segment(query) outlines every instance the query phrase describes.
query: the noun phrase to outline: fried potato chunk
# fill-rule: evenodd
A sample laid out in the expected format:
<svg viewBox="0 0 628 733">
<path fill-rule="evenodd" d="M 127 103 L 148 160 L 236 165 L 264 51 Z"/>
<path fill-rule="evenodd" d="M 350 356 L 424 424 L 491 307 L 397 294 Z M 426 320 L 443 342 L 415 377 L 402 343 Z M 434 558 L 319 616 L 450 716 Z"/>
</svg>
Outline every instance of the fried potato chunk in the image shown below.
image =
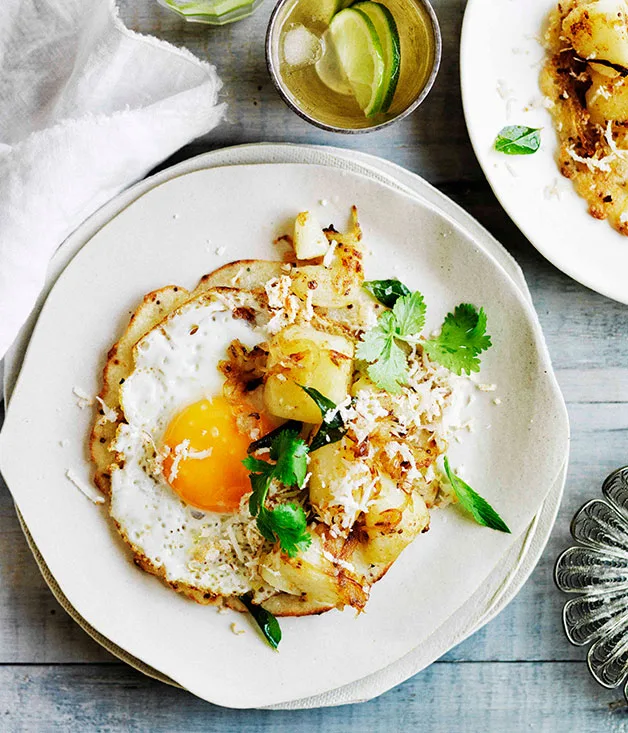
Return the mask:
<svg viewBox="0 0 628 733">
<path fill-rule="evenodd" d="M 364 280 L 363 265 L 363 250 L 360 243 L 362 235 L 357 216 L 357 210 L 352 207 L 352 228 L 346 233 L 342 234 L 332 229 L 324 230 L 331 247 L 322 263 L 296 267 L 291 272 L 293 292 L 302 299 L 309 298 L 313 306 L 328 308 L 340 308 L 351 304 L 359 298 Z"/>
<path fill-rule="evenodd" d="M 369 509 L 363 517 L 362 526 L 369 539 L 362 548 L 363 559 L 373 564 L 390 563 L 396 559 L 405 547 L 409 545 L 417 535 L 429 527 L 430 516 L 424 500 L 415 492 L 408 493 L 399 488 L 394 481 L 382 474 L 379 483 L 379 492 L 370 503 Z"/>
<path fill-rule="evenodd" d="M 309 484 L 310 503 L 317 516 L 325 523 L 346 532 L 351 528 L 367 500 L 373 481 L 369 464 L 356 455 L 354 443 L 345 437 L 340 441 L 320 448 L 310 454 L 309 470 L 311 474 Z"/>
<path fill-rule="evenodd" d="M 347 397 L 352 373 L 354 347 L 351 341 L 342 336 L 324 333 L 307 324 L 289 326 L 277 334 L 270 342 L 264 396 L 264 403 L 269 412 L 277 417 L 299 420 L 313 425 L 322 422 L 319 408 L 299 385 L 305 385 L 315 388 L 338 405 Z"/>
<path fill-rule="evenodd" d="M 628 121 L 628 80 L 615 71 L 611 70 L 612 76 L 606 73 L 598 71 L 590 64 L 591 85 L 585 94 L 586 104 L 592 122 L 604 126 L 610 121 L 622 123 Z"/>
<path fill-rule="evenodd" d="M 293 595 L 306 595 L 308 599 L 320 603 L 332 605 L 339 608 L 349 605 L 359 609 L 364 607 L 368 596 L 363 586 L 364 580 L 349 563 L 333 553 L 334 543 L 326 542 L 317 532 L 313 532 L 311 546 L 304 552 L 300 552 L 295 558 L 290 558 L 276 547 L 261 558 L 259 570 L 265 582 L 281 591 Z"/>
<path fill-rule="evenodd" d="M 317 218 L 310 211 L 305 211 L 298 214 L 295 220 L 294 235 L 294 249 L 298 260 L 309 260 L 324 256 L 328 251 L 330 244 Z"/>
<path fill-rule="evenodd" d="M 584 59 L 601 59 L 628 68 L 628 33 L 627 16 L 628 6 L 624 0 L 594 0 L 587 3 L 580 3 L 567 14 L 562 25 L 563 34 L 567 40 L 571 42 L 577 54 Z"/>
</svg>

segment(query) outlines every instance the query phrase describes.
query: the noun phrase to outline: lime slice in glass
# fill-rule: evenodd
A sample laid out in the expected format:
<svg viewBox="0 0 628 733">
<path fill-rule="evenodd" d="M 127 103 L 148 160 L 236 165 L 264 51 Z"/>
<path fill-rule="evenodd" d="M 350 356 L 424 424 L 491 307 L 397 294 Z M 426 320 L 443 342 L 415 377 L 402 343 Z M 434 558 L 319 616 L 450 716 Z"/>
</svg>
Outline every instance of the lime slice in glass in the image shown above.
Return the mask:
<svg viewBox="0 0 628 733">
<path fill-rule="evenodd" d="M 323 52 L 320 60 L 316 63 L 315 68 L 320 79 L 328 88 L 339 94 L 349 96 L 353 96 L 353 90 L 341 63 L 329 29 L 322 35 L 322 40 Z"/>
<path fill-rule="evenodd" d="M 378 35 L 382 48 L 385 69 L 384 73 L 387 87 L 384 93 L 384 98 L 381 109 L 382 113 L 388 111 L 392 103 L 399 77 L 401 55 L 400 54 L 400 41 L 396 23 L 392 14 L 386 6 L 376 2 L 367 1 L 358 3 L 353 7 L 365 13 L 373 24 Z"/>
<path fill-rule="evenodd" d="M 328 25 L 331 21 L 334 15 L 351 4 L 354 0 L 318 0 L 314 4 L 313 15 L 316 19 L 321 21 Z"/>
<path fill-rule="evenodd" d="M 334 16 L 329 27 L 331 37 L 341 64 L 358 104 L 368 118 L 380 112 L 387 87 L 384 72 L 385 68 L 382 47 L 373 23 L 365 13 L 352 7 L 341 11 Z"/>
</svg>

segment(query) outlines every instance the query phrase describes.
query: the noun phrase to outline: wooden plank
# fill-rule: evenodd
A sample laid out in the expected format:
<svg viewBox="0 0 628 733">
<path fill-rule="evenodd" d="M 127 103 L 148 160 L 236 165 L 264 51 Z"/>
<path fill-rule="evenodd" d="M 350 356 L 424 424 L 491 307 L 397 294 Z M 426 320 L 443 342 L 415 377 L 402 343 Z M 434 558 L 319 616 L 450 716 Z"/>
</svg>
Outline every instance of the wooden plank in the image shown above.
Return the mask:
<svg viewBox="0 0 628 733">
<path fill-rule="evenodd" d="M 367 135 L 342 135 L 325 132 L 305 122 L 284 105 L 267 74 L 264 53 L 265 31 L 274 3 L 267 1 L 250 18 L 235 24 L 219 28 L 188 24 L 169 11 L 155 6 L 155 0 L 119 0 L 121 18 L 134 30 L 151 34 L 189 50 L 216 65 L 224 86 L 222 98 L 230 104 L 226 122 L 185 150 L 186 157 L 212 148 L 257 141 L 327 144 L 359 149 L 374 153 L 421 173 L 433 182 L 481 180 L 483 177 L 469 143 L 463 118 L 459 87 L 458 45 L 465 0 L 436 0 L 434 4 L 440 19 L 444 43 L 443 60 L 438 80 L 424 104 L 409 118 L 384 130 Z"/>
<path fill-rule="evenodd" d="M 599 368 L 587 370 L 575 368 L 571 369 L 565 368 L 558 371 L 557 375 L 560 386 L 567 403 L 583 405 L 594 403 L 606 403 L 613 405 L 620 403 L 625 403 L 628 399 L 628 370 L 624 367 L 615 367 L 613 368 Z"/>
<path fill-rule="evenodd" d="M 623 733 L 626 729 L 626 711 L 619 691 L 604 690 L 591 680 L 583 665 L 571 663 L 446 664 L 438 663 L 389 693 L 367 703 L 349 706 L 298 711 L 231 710 L 213 706 L 183 691 L 167 687 L 120 665 L 42 667 L 20 666 L 0 668 L 0 726 L 4 731 L 19 732 L 63 730 L 68 733 L 98 730 L 150 731 L 154 733 L 176 730 L 228 733 L 238 730 L 278 733 L 363 730 L 376 733 L 405 730 L 420 733 L 483 733 L 487 731 L 533 731 L 537 733 L 588 733 L 595 732 Z"/>
</svg>

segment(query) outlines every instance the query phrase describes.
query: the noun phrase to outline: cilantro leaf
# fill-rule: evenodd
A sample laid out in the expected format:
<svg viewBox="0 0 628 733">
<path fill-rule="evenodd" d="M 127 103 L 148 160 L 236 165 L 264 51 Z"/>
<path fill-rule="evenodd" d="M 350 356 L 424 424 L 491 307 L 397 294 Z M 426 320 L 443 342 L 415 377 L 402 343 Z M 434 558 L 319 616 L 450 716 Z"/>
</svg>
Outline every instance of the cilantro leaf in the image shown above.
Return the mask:
<svg viewBox="0 0 628 733">
<path fill-rule="evenodd" d="M 406 381 L 408 374 L 408 367 L 406 354 L 403 350 L 396 342 L 393 336 L 390 335 L 377 360 L 367 368 L 367 372 L 371 380 L 380 387 L 392 394 L 397 394 L 400 392 L 401 384 Z"/>
<path fill-rule="evenodd" d="M 368 375 L 376 385 L 392 393 L 399 393 L 401 384 L 407 379 L 408 372 L 407 357 L 399 342 L 412 343 L 417 337 L 424 325 L 426 308 L 422 294 L 417 291 L 408 295 L 404 295 L 397 298 L 392 309 L 383 313 L 379 316 L 377 325 L 365 334 L 356 351 L 356 357 L 370 363 L 367 369 Z"/>
<path fill-rule="evenodd" d="M 425 318 L 426 308 L 423 296 L 419 291 L 416 291 L 408 296 L 400 297 L 393 306 L 392 313 L 395 319 L 396 331 L 398 337 L 404 339 L 410 338 L 419 334 L 425 324 Z"/>
<path fill-rule="evenodd" d="M 251 482 L 252 489 L 252 493 L 249 499 L 249 512 L 254 517 L 258 515 L 265 502 L 269 487 L 272 479 L 269 472 L 263 473 L 250 473 L 249 478 Z"/>
<path fill-rule="evenodd" d="M 389 339 L 395 335 L 388 326 L 388 324 L 381 319 L 385 315 L 390 315 L 389 310 L 380 317 L 377 325 L 369 330 L 363 337 L 363 340 L 358 343 L 356 354 L 356 358 L 369 362 L 377 360 L 388 343 Z"/>
<path fill-rule="evenodd" d="M 535 153 L 540 147 L 541 143 L 540 129 L 517 125 L 515 126 L 507 126 L 500 130 L 494 144 L 495 150 L 509 155 L 526 155 Z"/>
<path fill-rule="evenodd" d="M 344 421 L 337 408 L 336 404 L 314 388 L 301 385 L 299 385 L 314 401 L 318 406 L 321 413 L 322 422 L 309 446 L 310 453 L 322 447 L 339 441 L 343 438 L 347 431 Z"/>
<path fill-rule="evenodd" d="M 254 474 L 258 474 L 265 475 L 273 470 L 274 470 L 274 466 L 263 460 L 258 459 L 252 456 L 247 456 L 242 462 L 247 469 Z"/>
<path fill-rule="evenodd" d="M 252 594 L 248 593 L 240 597 L 240 601 L 244 604 L 250 614 L 257 624 L 269 645 L 275 649 L 277 649 L 282 637 L 281 629 L 275 616 L 260 605 L 252 603 Z"/>
<path fill-rule="evenodd" d="M 430 359 L 444 366 L 457 374 L 476 372 L 480 370 L 480 361 L 478 355 L 491 346 L 490 336 L 486 333 L 487 319 L 483 307 L 478 311 L 475 306 L 468 304 L 460 304 L 450 313 L 446 316 L 439 336 L 435 339 L 425 341 L 422 346 Z"/>
<path fill-rule="evenodd" d="M 276 542 L 277 538 L 273 529 L 271 522 L 268 518 L 271 512 L 265 508 L 261 507 L 257 516 L 257 525 L 258 529 L 265 539 L 272 543 Z"/>
<path fill-rule="evenodd" d="M 363 288 L 382 304 L 387 307 L 392 308 L 395 304 L 399 297 L 410 295 L 411 293 L 410 289 L 397 279 L 384 280 L 364 281 Z"/>
<path fill-rule="evenodd" d="M 492 508 L 490 504 L 478 494 L 467 484 L 452 472 L 447 457 L 445 457 L 444 462 L 445 471 L 460 505 L 473 516 L 474 520 L 479 524 L 502 532 L 510 534 L 511 532 L 506 524 L 496 511 Z"/>
<path fill-rule="evenodd" d="M 301 489 L 307 473 L 307 458 L 308 448 L 304 440 L 291 431 L 283 431 L 274 441 L 270 449 L 270 458 L 276 461 L 272 477 L 287 486 L 297 485 Z"/>
<path fill-rule="evenodd" d="M 295 430 L 286 428 L 276 433 L 270 442 L 270 458 L 276 463 L 271 463 L 249 455 L 242 462 L 249 471 L 252 491 L 249 501 L 249 510 L 252 516 L 256 517 L 258 529 L 265 538 L 272 542 L 279 541 L 282 550 L 292 557 L 301 549 L 306 549 L 311 542 L 311 537 L 307 531 L 307 523 L 305 513 L 302 508 L 292 504 L 280 505 L 269 510 L 265 505 L 271 483 L 275 480 L 285 485 L 302 487 L 306 476 L 308 447 Z"/>
<path fill-rule="evenodd" d="M 305 550 L 310 546 L 312 539 L 307 529 L 306 515 L 302 507 L 292 503 L 279 505 L 271 510 L 263 509 L 258 518 L 258 526 L 262 534 L 271 541 L 279 539 L 282 550 L 290 557 L 296 556 L 300 550 Z"/>
</svg>

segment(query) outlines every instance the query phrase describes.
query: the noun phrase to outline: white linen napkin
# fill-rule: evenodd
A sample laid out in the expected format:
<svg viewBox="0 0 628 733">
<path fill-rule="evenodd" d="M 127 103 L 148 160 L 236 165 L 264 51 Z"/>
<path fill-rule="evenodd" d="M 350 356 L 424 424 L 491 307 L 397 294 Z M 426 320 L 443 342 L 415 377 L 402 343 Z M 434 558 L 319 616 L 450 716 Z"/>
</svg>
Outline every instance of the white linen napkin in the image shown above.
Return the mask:
<svg viewBox="0 0 628 733">
<path fill-rule="evenodd" d="M 44 283 L 48 261 L 58 245 L 92 212 L 186 143 L 214 128 L 223 117 L 224 105 L 216 103 L 221 84 L 214 67 L 160 40 L 131 32 L 121 23 L 113 0 L 2 0 L 0 7 L 0 358 L 5 354 L 31 310 Z"/>
</svg>

